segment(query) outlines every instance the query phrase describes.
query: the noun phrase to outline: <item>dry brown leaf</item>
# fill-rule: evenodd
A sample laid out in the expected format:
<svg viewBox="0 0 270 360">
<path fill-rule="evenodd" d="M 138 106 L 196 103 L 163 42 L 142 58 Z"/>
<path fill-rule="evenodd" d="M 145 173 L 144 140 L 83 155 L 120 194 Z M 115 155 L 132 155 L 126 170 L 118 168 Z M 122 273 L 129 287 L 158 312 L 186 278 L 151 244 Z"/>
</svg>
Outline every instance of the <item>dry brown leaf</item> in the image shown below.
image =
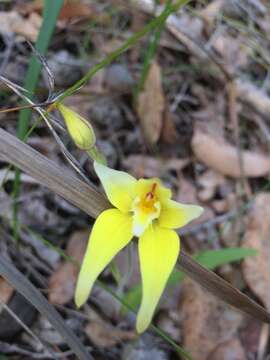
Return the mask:
<svg viewBox="0 0 270 360">
<path fill-rule="evenodd" d="M 62 19 L 67 20 L 72 19 L 77 17 L 84 18 L 90 18 L 96 16 L 96 12 L 93 7 L 92 8 L 89 4 L 71 1 L 70 0 L 65 2 L 64 6 L 63 6 L 59 15 L 59 19 L 64 20 Z"/>
<path fill-rule="evenodd" d="M 198 198 L 202 201 L 207 201 L 211 200 L 214 196 L 218 186 L 224 184 L 226 180 L 224 178 L 221 174 L 216 172 L 212 170 L 208 170 L 203 174 L 199 177 L 198 181 L 199 185 L 203 188 L 198 192 Z"/>
<path fill-rule="evenodd" d="M 165 108 L 163 120 L 163 124 L 161 134 L 161 140 L 166 144 L 173 144 L 176 142 L 177 138 L 177 132 L 175 124 L 173 117 L 173 115 L 170 110 L 168 105 L 166 103 Z"/>
<path fill-rule="evenodd" d="M 147 78 L 144 85 L 144 90 L 140 94 L 138 98 L 137 107 L 138 116 L 139 116 L 143 132 L 147 142 L 151 145 L 155 144 L 158 140 L 160 136 L 162 126 L 163 118 L 165 107 L 165 102 L 161 79 L 161 71 L 160 67 L 157 62 L 153 61 L 149 70 Z"/>
<path fill-rule="evenodd" d="M 14 11 L 6 12 L 2 11 L 1 13 L 0 11 L 0 34 L 5 35 L 11 35 L 13 34 L 12 23 L 15 22 L 20 21 L 22 18 L 18 13 Z"/>
<path fill-rule="evenodd" d="M 247 358 L 245 352 L 241 343 L 237 338 L 233 338 L 225 342 L 217 347 L 213 353 L 209 356 L 207 360 L 247 360 Z"/>
<path fill-rule="evenodd" d="M 81 18 L 90 18 L 96 15 L 96 12 L 93 6 L 90 4 L 80 2 L 76 2 L 72 0 L 65 0 L 60 12 L 59 17 L 60 20 L 68 20 L 80 17 Z M 20 14 L 28 15 L 34 12 L 37 12 L 41 14 L 44 6 L 44 1 L 40 0 L 36 0 L 28 3 L 24 2 L 17 4 L 16 9 Z"/>
<path fill-rule="evenodd" d="M 42 21 L 42 19 L 40 15 L 34 12 L 30 14 L 28 18 L 23 18 L 21 15 L 14 11 L 8 12 L 0 12 L 0 33 L 3 34 L 11 35 L 15 34 L 20 35 L 29 40 L 34 42 L 37 38 Z"/>
<path fill-rule="evenodd" d="M 136 177 L 140 178 L 141 177 L 160 177 L 164 173 L 171 170 L 179 171 L 183 169 L 187 165 L 190 163 L 190 159 L 179 159 L 173 158 L 167 159 L 157 158 L 149 156 L 139 155 L 131 155 L 123 160 L 123 164 L 130 173 Z"/>
<path fill-rule="evenodd" d="M 255 86 L 251 83 L 246 82 L 242 80 L 239 79 L 235 82 L 237 90 L 237 93 L 240 99 L 245 103 L 247 103 L 253 107 L 260 113 L 267 117 L 269 116 L 270 110 L 270 98 L 266 91 L 264 91 L 261 89 Z"/>
<path fill-rule="evenodd" d="M 37 12 L 40 14 L 42 13 L 43 3 L 45 3 L 41 0 L 34 0 L 30 2 L 18 2 L 14 7 L 17 12 L 24 15 L 28 15 L 33 12 Z"/>
<path fill-rule="evenodd" d="M 182 177 L 179 180 L 179 187 L 178 191 L 176 195 L 176 201 L 183 203 L 191 204 L 196 203 L 198 202 L 197 197 L 197 190 L 195 186 L 189 181 L 186 178 Z"/>
<path fill-rule="evenodd" d="M 73 298 L 75 286 L 77 278 L 78 273 L 78 269 L 75 265 L 70 262 L 65 262 L 60 264 L 59 268 L 54 272 L 49 281 L 49 300 L 51 303 L 64 305 L 69 302 Z M 68 244 L 67 250 L 67 254 L 73 257 L 76 261 L 81 262 L 85 251 L 87 240 L 89 236 L 89 230 L 82 230 L 74 233 L 71 237 Z"/>
<path fill-rule="evenodd" d="M 219 138 L 197 129 L 194 133 L 192 140 L 192 148 L 195 155 L 199 160 L 209 167 L 213 169 L 221 174 L 235 178 L 239 178 L 241 174 L 239 163 L 237 148 L 226 142 L 223 138 Z M 270 171 L 270 158 L 262 154 L 254 152 L 245 149 L 242 153 L 244 173 L 246 177 L 258 177 L 267 175 Z"/>
<path fill-rule="evenodd" d="M 226 66 L 227 69 L 231 69 L 232 72 L 235 72 L 237 68 L 243 67 L 247 66 L 249 60 L 249 56 L 251 52 L 251 50 L 248 46 L 244 46 L 244 42 L 242 36 L 235 37 L 229 35 L 225 30 L 223 33 L 221 32 L 217 35 L 212 43 L 212 47 L 222 58 L 222 60 Z"/>
<path fill-rule="evenodd" d="M 3 34 L 13 35 L 14 34 L 21 35 L 25 38 L 34 42 L 36 39 L 41 25 L 42 19 L 40 15 L 36 13 L 32 13 L 29 17 L 25 19 L 19 14 L 15 11 L 5 12 L 7 11 L 0 11 L 0 33 Z"/>
<path fill-rule="evenodd" d="M 219 15 L 223 8 L 225 0 L 214 0 L 206 6 L 200 11 L 200 15 L 203 19 L 203 20 L 207 22 L 209 26 L 212 26 L 216 20 L 218 15 Z"/>
<path fill-rule="evenodd" d="M 4 278 L 0 277 L 0 299 L 3 303 L 7 304 L 13 294 L 14 290 L 14 288 L 10 285 L 9 284 Z"/>
<path fill-rule="evenodd" d="M 218 214 L 224 213 L 230 210 L 231 209 L 230 205 L 230 201 L 227 200 L 229 199 L 220 199 L 218 200 L 214 200 L 211 202 L 211 206 L 215 211 Z M 236 201 L 236 199 L 232 197 L 233 200 Z"/>
<path fill-rule="evenodd" d="M 86 326 L 85 330 L 87 335 L 93 344 L 99 347 L 111 347 L 116 345 L 124 341 L 128 341 L 136 339 L 137 335 L 134 331 L 130 331 L 118 329 L 108 325 L 104 322 L 100 321 L 92 321 Z"/>
<path fill-rule="evenodd" d="M 246 231 L 243 242 L 243 247 L 252 248 L 258 250 L 258 254 L 255 256 L 246 258 L 243 263 L 243 271 L 246 282 L 252 290 L 262 301 L 268 310 L 270 309 L 270 230 L 270 193 L 260 193 L 257 197 L 248 218 Z"/>
<path fill-rule="evenodd" d="M 239 334 L 241 341 L 246 352 L 246 353 L 250 354 L 250 357 L 255 359 L 258 354 L 258 348 L 260 340 L 262 328 L 262 323 L 258 321 L 254 321 L 254 319 L 252 318 L 246 318 L 244 322 L 243 327 L 240 329 Z"/>
<path fill-rule="evenodd" d="M 180 312 L 183 317 L 182 326 L 183 324 L 183 345 L 190 353 L 194 359 L 204 360 L 208 359 L 208 357 L 217 346 L 220 345 L 236 336 L 237 331 L 242 321 L 242 315 L 232 310 L 226 305 L 205 291 L 197 284 L 189 280 L 185 280 L 183 287 L 183 295 Z"/>
</svg>

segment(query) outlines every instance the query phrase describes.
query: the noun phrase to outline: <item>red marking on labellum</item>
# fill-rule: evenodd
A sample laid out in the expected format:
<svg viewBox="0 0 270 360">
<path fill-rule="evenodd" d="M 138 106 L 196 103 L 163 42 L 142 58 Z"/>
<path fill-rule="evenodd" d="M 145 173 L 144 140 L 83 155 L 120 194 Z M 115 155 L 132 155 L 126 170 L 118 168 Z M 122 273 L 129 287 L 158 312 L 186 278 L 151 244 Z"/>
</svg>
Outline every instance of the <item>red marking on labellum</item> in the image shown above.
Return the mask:
<svg viewBox="0 0 270 360">
<path fill-rule="evenodd" d="M 156 189 L 157 187 L 157 183 L 154 183 L 152 186 L 151 191 L 147 193 L 145 197 L 147 201 L 148 200 L 152 200 L 154 198 Z"/>
</svg>

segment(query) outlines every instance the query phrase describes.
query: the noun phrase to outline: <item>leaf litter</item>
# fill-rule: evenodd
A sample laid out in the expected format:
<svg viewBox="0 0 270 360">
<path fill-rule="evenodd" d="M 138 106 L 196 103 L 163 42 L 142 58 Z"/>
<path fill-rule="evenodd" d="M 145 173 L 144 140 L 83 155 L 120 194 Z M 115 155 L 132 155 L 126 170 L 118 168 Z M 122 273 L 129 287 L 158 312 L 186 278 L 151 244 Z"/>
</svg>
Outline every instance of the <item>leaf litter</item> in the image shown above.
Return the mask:
<svg viewBox="0 0 270 360">
<path fill-rule="evenodd" d="M 253 33 L 254 29 L 266 29 L 270 14 L 263 1 L 244 2 L 232 6 L 223 1 L 216 0 L 203 5 L 191 4 L 194 12 L 190 13 L 188 9 L 172 16 L 162 37 L 143 88 L 134 104 L 132 97 L 142 66 L 140 49 L 134 48 L 115 63 L 101 72 L 88 84 L 67 101 L 92 121 L 101 145 L 107 152 L 110 166 L 127 170 L 136 177 L 159 177 L 172 188 L 176 200 L 188 203 L 198 203 L 206 208 L 204 216 L 185 230 L 182 236 L 182 247 L 192 253 L 205 249 L 220 249 L 224 247 L 239 246 L 257 249 L 259 255 L 246 258 L 241 266 L 231 264 L 229 269 L 220 268 L 218 272 L 238 286 L 269 309 L 268 222 L 268 192 L 257 195 L 262 186 L 268 185 L 270 163 L 261 128 L 267 132 L 270 105 L 269 90 L 269 79 L 265 72 L 269 41 L 266 33 Z M 132 314 L 121 315 L 120 308 L 105 291 L 97 288 L 90 300 L 91 307 L 82 310 L 81 314 L 73 315 L 73 293 L 78 270 L 71 262 L 51 255 L 59 246 L 80 263 L 88 237 L 89 219 L 67 205 L 58 197 L 50 196 L 42 187 L 38 195 L 31 197 L 38 185 L 25 174 L 22 178 L 23 192 L 20 221 L 52 242 L 54 250 L 47 252 L 28 235 L 22 234 L 22 247 L 33 255 L 26 258 L 32 268 L 31 273 L 37 286 L 45 285 L 49 301 L 62 306 L 63 313 L 74 329 L 101 356 L 109 353 L 112 358 L 135 359 L 158 356 L 162 359 L 172 359 L 174 355 L 163 343 L 159 343 L 154 335 L 136 342 Z M 243 360 L 262 349 L 263 336 L 268 340 L 260 325 L 255 325 L 216 300 L 186 279 L 184 284 L 178 286 L 168 306 L 161 306 L 154 320 L 170 333 L 177 342 L 189 349 L 195 360 Z M 134 22 L 140 12 L 154 13 L 154 2 L 142 0 L 133 8 L 134 2 L 130 1 L 124 6 L 96 2 L 76 4 L 69 1 L 65 3 L 49 53 L 58 87 L 65 87 L 77 80 L 91 65 L 122 43 L 130 34 L 128 18 Z M 9 40 L 4 45 L 4 57 L 8 56 L 9 73 L 20 83 L 23 79 L 22 65 L 29 61 L 24 38 L 32 41 L 36 39 L 41 23 L 42 3 L 22 3 L 13 8 L 1 4 L 0 38 L 14 37 L 16 46 L 8 53 Z M 237 188 L 242 175 L 239 160 L 239 153 L 233 126 L 228 119 L 227 85 L 226 72 L 236 77 L 237 100 L 240 128 L 241 151 L 244 173 L 255 200 L 252 209 L 244 212 L 244 228 L 239 225 Z M 41 124 L 29 143 L 61 165 L 63 159 L 57 148 L 53 146 L 46 128 Z M 11 216 L 3 216 L 6 200 L 10 211 L 12 202 L 11 187 L 14 175 L 12 170 L 5 179 L 6 165 L 1 164 L 0 174 L 4 184 L 1 198 L 5 199 L 0 206 L 1 220 L 10 221 Z M 89 162 L 63 135 L 66 146 L 77 156 L 91 181 L 96 181 Z M 133 282 L 125 283 L 125 287 L 120 287 L 107 269 L 101 278 L 122 297 Z M 37 331 L 51 341 L 56 334 L 41 316 Z M 8 304 L 14 291 L 0 279 L 0 295 Z M 4 129 L 15 133 L 15 117 L 11 118 L 2 113 L 1 118 Z M 46 82 L 41 81 L 37 98 L 42 100 L 46 91 Z M 16 100 L 12 96 L 1 101 L 1 107 L 13 106 Z M 133 267 L 133 274 L 139 275 L 138 262 L 134 261 L 124 269 Z M 149 19 L 144 13 L 140 20 L 140 28 Z M 259 117 L 262 127 L 256 126 L 255 117 Z M 91 31 L 88 26 L 91 21 L 97 21 Z M 19 335 L 15 344 L 24 346 Z M 41 263 L 40 267 L 33 259 L 36 255 Z M 141 45 L 149 46 L 146 37 Z M 62 346 L 61 339 L 55 337 L 57 343 Z M 116 16 L 112 18 L 112 11 L 116 11 Z M 25 342 L 34 347 L 29 339 Z"/>
</svg>

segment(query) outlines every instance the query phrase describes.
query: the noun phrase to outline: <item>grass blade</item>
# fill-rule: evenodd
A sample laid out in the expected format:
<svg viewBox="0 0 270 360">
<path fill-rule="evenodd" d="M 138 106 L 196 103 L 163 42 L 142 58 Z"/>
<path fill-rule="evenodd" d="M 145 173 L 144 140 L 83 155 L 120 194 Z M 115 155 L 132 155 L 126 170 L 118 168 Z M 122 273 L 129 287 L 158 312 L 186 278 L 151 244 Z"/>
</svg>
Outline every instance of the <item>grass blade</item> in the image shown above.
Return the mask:
<svg viewBox="0 0 270 360">
<path fill-rule="evenodd" d="M 13 264 L 8 262 L 7 260 L 0 256 L 0 274 L 21 294 L 43 315 L 47 318 L 50 322 L 59 332 L 76 355 L 80 360 L 93 360 L 92 356 L 87 352 L 83 345 L 80 341 L 67 326 L 59 314 L 54 308 L 46 299 L 33 285 L 28 279 L 15 268 Z"/>
<path fill-rule="evenodd" d="M 43 16 L 43 20 L 35 46 L 37 50 L 40 54 L 45 54 L 48 48 L 49 43 L 53 33 L 57 19 L 59 13 L 63 4 L 63 0 L 45 0 L 44 7 Z M 42 67 L 41 63 L 37 59 L 36 55 L 34 53 L 30 60 L 29 66 L 27 72 L 24 87 L 27 90 L 32 94 L 35 90 L 38 82 Z M 17 135 L 19 139 L 24 140 L 28 130 L 32 109 L 22 109 L 19 114 L 19 121 L 17 131 Z M 20 190 L 20 170 L 16 168 L 16 170 L 13 188 L 13 196 L 15 199 L 19 196 Z M 17 221 L 18 205 L 15 200 L 13 208 L 13 230 L 15 238 L 17 238 L 17 229 L 18 225 Z"/>
<path fill-rule="evenodd" d="M 217 275 L 213 272 L 207 269 L 199 264 L 189 256 L 183 252 L 181 252 L 180 258 L 177 263 L 179 268 L 187 275 L 215 296 L 234 307 L 246 313 L 263 322 L 270 323 L 270 313 L 261 306 L 244 294 Z"/>
<path fill-rule="evenodd" d="M 257 254 L 257 252 L 255 249 L 245 248 L 227 248 L 225 249 L 211 250 L 201 251 L 193 255 L 193 259 L 201 265 L 209 270 L 213 270 L 218 267 L 222 265 L 241 260 L 249 256 L 253 256 Z M 125 294 L 124 299 L 126 303 L 130 304 L 133 308 L 137 309 L 140 303 L 142 296 L 142 289 L 141 282 L 135 285 Z M 185 274 L 181 271 L 175 268 L 168 279 L 167 286 L 174 286 L 185 279 Z M 125 313 L 124 307 L 122 313 Z"/>
<path fill-rule="evenodd" d="M 44 5 L 43 20 L 35 46 L 36 50 L 41 54 L 46 54 L 52 35 L 54 31 L 57 18 L 63 4 L 63 0 L 45 0 Z M 25 89 L 32 93 L 35 91 L 38 82 L 42 67 L 42 65 L 37 58 L 37 57 L 34 53 L 30 60 L 28 68 L 24 85 Z M 28 129 L 31 113 L 31 109 L 25 109 L 20 112 L 19 119 L 18 130 L 17 134 L 20 139 L 23 139 Z"/>
<path fill-rule="evenodd" d="M 0 158 L 13 164 L 19 167 L 40 182 L 56 193 L 80 208 L 91 216 L 97 217 L 100 212 L 111 206 L 105 198 L 90 186 L 81 181 L 68 171 L 65 171 L 30 147 L 0 128 Z M 270 323 L 270 314 L 261 306 L 232 286 L 220 277 L 202 266 L 182 251 L 178 265 L 183 272 L 214 295 L 227 303 L 252 316 L 264 322 Z"/>
<path fill-rule="evenodd" d="M 0 158 L 12 164 L 26 172 L 36 179 L 37 179 L 40 184 L 44 185 L 79 208 L 93 217 L 97 217 L 100 212 L 111 206 L 104 196 L 103 196 L 93 188 L 89 186 L 84 182 L 79 179 L 70 171 L 56 164 L 42 155 L 7 132 L 0 128 Z"/>
<path fill-rule="evenodd" d="M 152 20 L 140 30 L 132 35 L 126 42 L 114 51 L 110 53 L 102 60 L 94 66 L 79 80 L 59 96 L 58 101 L 61 101 L 65 98 L 73 94 L 93 77 L 98 71 L 112 63 L 113 61 L 133 46 L 144 36 L 153 30 L 159 28 L 161 24 L 165 23 L 168 17 L 191 1 L 189 0 L 178 0 L 172 4 L 164 9 L 157 17 Z"/>
</svg>

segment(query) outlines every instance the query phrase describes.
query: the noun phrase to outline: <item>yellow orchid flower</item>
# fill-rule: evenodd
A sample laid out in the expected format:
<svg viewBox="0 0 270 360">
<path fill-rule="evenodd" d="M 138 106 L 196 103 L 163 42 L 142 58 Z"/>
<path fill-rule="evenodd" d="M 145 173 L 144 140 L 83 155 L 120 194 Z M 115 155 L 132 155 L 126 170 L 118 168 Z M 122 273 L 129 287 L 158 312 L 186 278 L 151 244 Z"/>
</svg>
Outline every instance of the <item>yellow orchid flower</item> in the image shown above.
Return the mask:
<svg viewBox="0 0 270 360">
<path fill-rule="evenodd" d="M 100 274 L 118 252 L 122 249 L 131 241 L 133 236 L 138 236 L 139 257 L 142 280 L 142 300 L 137 317 L 136 328 L 138 333 L 145 331 L 152 319 L 155 309 L 177 260 L 180 249 L 180 239 L 174 229 L 181 227 L 201 215 L 203 209 L 198 206 L 181 204 L 171 200 L 171 191 L 162 185 L 161 181 L 157 178 L 137 180 L 127 173 L 111 169 L 95 161 L 94 168 L 103 186 L 107 196 L 114 208 L 103 211 L 98 217 L 93 227 L 78 279 L 75 295 L 75 303 L 79 307 L 86 302 L 95 281 Z"/>
</svg>

